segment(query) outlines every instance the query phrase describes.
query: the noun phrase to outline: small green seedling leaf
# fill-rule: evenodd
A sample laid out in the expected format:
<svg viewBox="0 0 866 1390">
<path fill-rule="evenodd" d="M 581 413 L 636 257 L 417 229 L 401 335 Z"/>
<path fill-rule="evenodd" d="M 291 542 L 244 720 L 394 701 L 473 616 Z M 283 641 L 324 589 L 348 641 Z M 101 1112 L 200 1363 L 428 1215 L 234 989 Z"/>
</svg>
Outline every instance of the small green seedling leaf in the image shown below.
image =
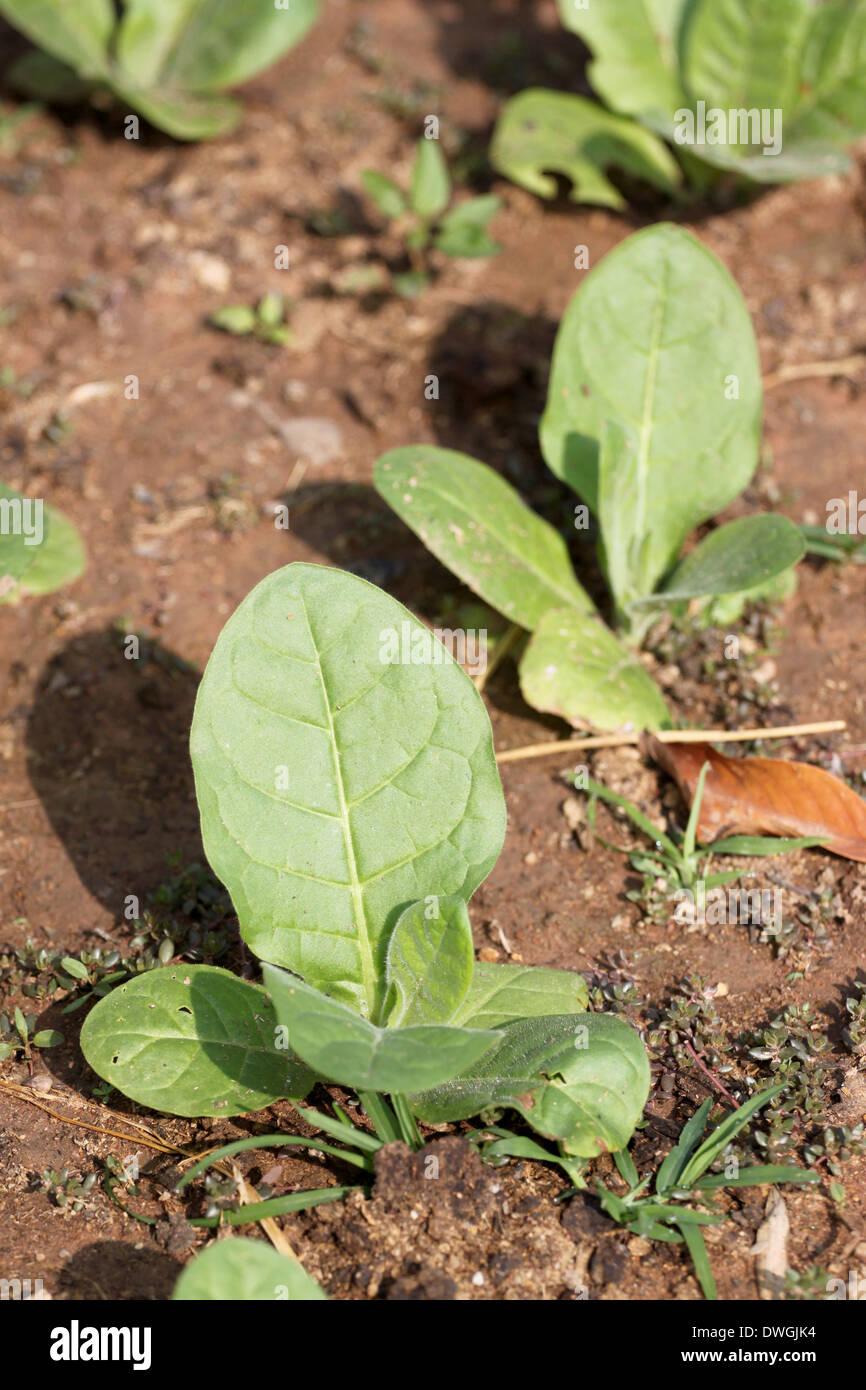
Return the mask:
<svg viewBox="0 0 866 1390">
<path fill-rule="evenodd" d="M 463 1002 L 451 1021 L 456 1024 L 477 1028 L 495 1028 L 518 1019 L 557 1014 L 572 1014 L 584 1011 L 588 1006 L 588 989 L 584 978 L 575 972 L 501 963 L 475 962 L 471 983 Z"/>
<path fill-rule="evenodd" d="M 670 193 L 682 178 L 677 164 L 659 137 L 624 117 L 610 114 L 593 102 L 577 95 L 531 88 L 508 101 L 494 133 L 490 154 L 492 165 L 512 181 L 544 198 L 555 198 L 558 188 L 551 171 L 567 176 L 572 182 L 571 199 L 576 202 L 588 202 L 617 209 L 625 207 L 625 199 L 603 171 L 615 166 Z"/>
<path fill-rule="evenodd" d="M 279 1022 L 285 1026 L 291 1046 L 323 1077 L 359 1090 L 399 1093 L 439 1085 L 474 1063 L 499 1040 L 497 1031 L 423 1024 L 394 1028 L 379 1028 L 343 1004 L 314 989 L 296 977 L 274 966 L 264 965 L 264 976 Z"/>
<path fill-rule="evenodd" d="M 471 926 L 465 901 L 458 897 L 433 897 L 408 906 L 398 918 L 388 946 L 385 969 L 389 989 L 384 1020 L 389 1027 L 450 1022 L 458 1011 L 469 989 L 473 973 L 474 955 Z"/>
<path fill-rule="evenodd" d="M 504 1026 L 502 1041 L 482 1057 L 477 1065 L 444 1085 L 410 1098 L 413 1110 L 423 1122 L 436 1123 L 465 1118 L 490 1109 L 515 1108 L 539 1134 L 559 1141 L 567 1154 L 588 1158 L 626 1145 L 641 1115 L 649 1090 L 649 1063 L 638 1033 L 621 1019 L 601 1013 L 529 1017 Z"/>
<path fill-rule="evenodd" d="M 27 498 L 15 490 L 0 483 L 0 596 L 14 591 L 16 585 L 35 562 L 50 533 L 51 521 L 49 510 L 40 499 Z"/>
<path fill-rule="evenodd" d="M 74 524 L 62 513 L 46 505 L 44 511 L 46 526 L 43 542 L 33 550 L 34 557 L 22 574 L 16 586 L 6 595 L 0 594 L 0 603 L 16 603 L 22 598 L 52 593 L 77 579 L 83 573 L 85 566 L 85 552 L 81 536 Z M 0 536 L 0 548 L 3 540 Z"/>
<path fill-rule="evenodd" d="M 214 966 L 183 965 L 150 971 L 122 984 L 95 1005 L 81 1031 L 81 1048 L 92 1069 L 138 1103 L 182 1116 L 227 1116 L 259 1110 L 281 1097 L 300 1099 L 308 1093 L 316 1077 L 286 1046 L 272 1003 L 263 989 Z"/>
<path fill-rule="evenodd" d="M 468 223 L 440 228 L 434 238 L 434 245 L 443 254 L 456 258 L 483 258 L 497 254 L 501 247 L 482 227 Z"/>
<path fill-rule="evenodd" d="M 406 210 L 406 201 L 404 193 L 393 180 L 375 170 L 365 170 L 360 177 L 365 191 L 382 214 L 391 221 L 401 217 Z"/>
<path fill-rule="evenodd" d="M 441 230 L 454 229 L 461 227 L 485 228 L 502 206 L 500 198 L 493 194 L 486 194 L 464 200 L 450 209 L 440 218 L 439 225 Z"/>
<path fill-rule="evenodd" d="M 559 715 L 577 727 L 590 723 L 601 730 L 670 728 L 671 716 L 660 690 L 637 658 L 597 618 L 569 609 L 559 608 L 547 611 L 538 623 L 520 662 L 520 684 L 524 697 L 535 709 Z"/>
<path fill-rule="evenodd" d="M 230 334 L 242 336 L 255 332 L 257 324 L 257 318 L 255 310 L 247 305 L 236 304 L 223 307 L 213 312 L 209 317 L 209 322 L 212 326 Z"/>
<path fill-rule="evenodd" d="M 431 275 L 421 270 L 412 270 L 397 273 L 393 276 L 392 283 L 394 290 L 403 298 L 412 299 L 421 294 L 432 282 Z"/>
<path fill-rule="evenodd" d="M 49 1029 L 45 1030 L 41 1030 L 34 1035 L 32 1039 L 33 1045 L 40 1048 L 49 1048 L 57 1046 L 63 1043 L 64 1039 L 64 1035 L 56 1030 Z"/>
<path fill-rule="evenodd" d="M 755 514 L 723 525 L 704 538 L 677 567 L 658 593 L 649 602 L 674 602 L 701 596 L 734 593 L 758 587 L 798 562 L 805 552 L 805 545 L 797 527 L 784 516 L 769 514 Z"/>
<path fill-rule="evenodd" d="M 446 210 L 451 196 L 451 181 L 446 162 L 437 139 L 422 138 L 418 143 L 410 183 L 410 202 L 412 209 L 418 216 L 427 221 L 435 220 Z"/>
<path fill-rule="evenodd" d="M 517 492 L 489 467 L 463 454 L 430 444 L 391 450 L 377 461 L 373 481 L 380 495 L 419 536 L 436 557 L 487 602 L 520 626 L 533 629 L 548 609 L 566 604 L 585 614 L 594 611 L 591 601 L 574 576 L 561 535 L 526 506 Z"/>
<path fill-rule="evenodd" d="M 172 1296 L 175 1301 L 313 1301 L 326 1300 L 327 1296 L 319 1284 L 306 1273 L 298 1261 L 281 1254 L 265 1241 L 242 1237 L 233 1238 L 212 1242 L 192 1260 L 181 1273 Z"/>
</svg>

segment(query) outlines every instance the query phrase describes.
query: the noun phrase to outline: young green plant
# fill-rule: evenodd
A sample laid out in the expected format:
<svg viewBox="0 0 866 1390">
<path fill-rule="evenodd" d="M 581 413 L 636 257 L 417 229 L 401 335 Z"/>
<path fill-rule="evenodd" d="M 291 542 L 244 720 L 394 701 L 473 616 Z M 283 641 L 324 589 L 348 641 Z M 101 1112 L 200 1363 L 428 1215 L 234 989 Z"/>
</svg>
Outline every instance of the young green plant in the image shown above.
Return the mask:
<svg viewBox="0 0 866 1390">
<path fill-rule="evenodd" d="M 670 836 L 656 827 L 632 801 L 590 779 L 575 778 L 575 789 L 587 791 L 591 799 L 587 817 L 590 828 L 594 831 L 596 799 L 600 799 L 622 810 L 651 841 L 653 846 L 650 850 L 630 851 L 597 837 L 607 847 L 628 855 L 631 867 L 644 875 L 644 893 L 661 878 L 665 881 L 667 895 L 698 889 L 701 896 L 713 889 L 742 878 L 746 870 L 733 870 L 710 874 L 707 869 L 712 858 L 717 855 L 768 856 L 824 844 L 822 837 L 802 837 L 792 838 L 738 835 L 720 839 L 707 846 L 698 845 L 696 838 L 704 787 L 710 764 L 706 762 L 700 772 L 685 831 L 682 836 Z"/>
<path fill-rule="evenodd" d="M 242 603 L 220 634 L 199 689 L 190 737 L 205 852 L 232 896 L 244 941 L 263 962 L 265 989 L 214 966 L 170 964 L 122 983 L 96 1004 L 81 1030 L 82 1051 L 97 1074 L 141 1104 L 189 1117 L 255 1112 L 281 1096 L 300 1101 L 322 1077 L 368 1095 L 387 1093 L 405 1133 L 413 1116 L 434 1123 L 512 1108 L 571 1155 L 585 1158 L 625 1145 L 639 1118 L 649 1087 L 648 1060 L 637 1032 L 617 1017 L 586 1012 L 586 982 L 572 972 L 475 962 L 467 900 L 495 863 L 505 832 L 505 810 L 486 709 L 472 683 L 446 651 L 399 603 L 354 575 L 296 563 L 265 578 Z M 413 654 L 423 647 L 427 659 L 403 661 L 393 635 L 408 633 Z"/>
<path fill-rule="evenodd" d="M 837 0 L 816 6 L 811 0 L 667 0 L 614 0 L 583 5 L 557 0 L 563 25 L 578 35 L 593 53 L 587 76 L 607 109 L 581 96 L 539 89 L 526 90 L 507 103 L 494 134 L 490 159 L 503 174 L 542 197 L 555 197 L 557 187 L 552 170 L 571 179 L 573 200 L 621 208 L 626 201 L 604 173 L 612 165 L 669 193 L 678 191 L 684 169 L 698 193 L 726 174 L 748 186 L 813 178 L 846 170 L 851 164 L 845 152 L 866 130 L 866 11 L 859 0 Z M 668 149 L 665 140 L 679 153 L 682 170 Z"/>
<path fill-rule="evenodd" d="M 109 0 L 0 0 L 0 14 L 38 46 L 14 62 L 8 76 L 16 89 L 41 101 L 78 102 L 94 94 L 109 92 L 122 109 L 140 113 L 148 122 L 178 139 L 199 140 L 224 134 L 234 129 L 242 116 L 239 104 L 224 93 L 280 59 L 305 36 L 319 13 L 317 0 L 294 0 L 283 6 L 254 0 L 171 0 L 126 0 L 120 10 Z"/>
<path fill-rule="evenodd" d="M 287 322 L 287 305 L 282 295 L 275 293 L 268 293 L 262 297 L 254 307 L 242 304 L 227 305 L 213 312 L 208 320 L 211 326 L 235 336 L 252 336 L 262 341 L 282 347 L 291 341 L 291 330 Z"/>
<path fill-rule="evenodd" d="M 450 257 L 475 258 L 492 256 L 501 249 L 486 229 L 500 207 L 500 200 L 493 194 L 477 196 L 452 205 L 452 187 L 450 175 L 438 140 L 424 137 L 418 142 L 408 190 L 402 189 L 394 180 L 375 170 L 365 170 L 361 177 L 364 190 L 380 212 L 402 237 L 412 268 L 394 273 L 393 284 L 398 293 L 410 298 L 431 283 L 430 250 L 436 250 Z"/>
<path fill-rule="evenodd" d="M 677 1142 L 656 1172 L 653 1195 L 646 1195 L 653 1177 L 647 1175 L 642 1181 L 627 1148 L 613 1155 L 616 1166 L 628 1189 L 624 1197 L 614 1193 L 599 1180 L 595 1181 L 603 1210 L 614 1220 L 637 1236 L 672 1243 L 685 1243 L 705 1298 L 716 1300 L 717 1292 L 701 1226 L 722 1224 L 728 1217 L 715 1211 L 696 1211 L 691 1204 L 697 1200 L 712 1204 L 712 1193 L 728 1187 L 761 1186 L 774 1183 L 817 1183 L 818 1175 L 799 1168 L 776 1165 L 756 1165 L 713 1174 L 709 1171 L 749 1120 L 783 1088 L 780 1084 L 757 1093 L 721 1121 L 704 1137 L 713 1101 L 708 1098 L 685 1125 Z"/>
<path fill-rule="evenodd" d="M 592 512 L 600 530 L 599 557 L 608 584 L 615 632 L 606 626 L 573 571 L 563 534 L 529 510 L 517 492 L 491 468 L 463 454 L 431 445 L 397 448 L 379 458 L 374 475 L 378 492 L 439 559 L 484 600 L 532 635 L 519 661 L 523 698 L 540 711 L 558 714 L 576 726 L 604 729 L 669 727 L 671 719 L 664 696 L 634 652 L 659 614 L 722 595 L 736 596 L 740 607 L 760 595 L 802 557 L 805 545 L 796 525 L 780 515 L 756 514 L 721 525 L 682 555 L 691 533 L 731 503 L 748 484 L 758 466 L 762 399 L 757 346 L 748 310 L 732 277 L 712 253 L 679 227 L 660 224 L 628 238 L 594 268 L 566 308 L 554 346 L 547 405 L 540 423 L 540 450 L 553 473 L 580 495 L 574 526 L 585 529 Z"/>
</svg>

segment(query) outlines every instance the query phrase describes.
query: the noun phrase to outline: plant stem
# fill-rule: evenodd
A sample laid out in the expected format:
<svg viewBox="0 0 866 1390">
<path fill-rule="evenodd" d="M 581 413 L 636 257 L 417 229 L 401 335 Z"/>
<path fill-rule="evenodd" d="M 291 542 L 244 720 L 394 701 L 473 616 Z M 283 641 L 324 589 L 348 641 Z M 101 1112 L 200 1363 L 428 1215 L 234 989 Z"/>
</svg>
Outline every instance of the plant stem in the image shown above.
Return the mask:
<svg viewBox="0 0 866 1390">
<path fill-rule="evenodd" d="M 473 682 L 479 693 L 483 691 L 488 680 L 525 630 L 518 625 L 512 624 L 501 637 L 494 650 L 493 655 L 485 670 L 475 678 Z"/>
<path fill-rule="evenodd" d="M 391 1097 L 392 1105 L 405 1143 L 414 1150 L 418 1150 L 424 1145 L 405 1095 L 395 1092 Z"/>
<path fill-rule="evenodd" d="M 845 720 L 831 720 L 796 725 L 746 729 L 737 731 L 723 730 L 671 730 L 653 731 L 659 742 L 670 743 L 710 742 L 717 743 L 786 738 L 841 731 L 848 727 Z M 497 754 L 497 762 L 503 763 L 591 748 L 613 747 L 638 744 L 642 735 L 638 732 L 632 733 L 595 735 L 584 738 L 545 742 L 502 751 Z"/>
<path fill-rule="evenodd" d="M 719 1080 L 710 1072 L 687 1039 L 683 1039 L 684 1046 L 690 1054 L 701 1071 L 715 1088 L 728 1100 L 735 1109 L 739 1109 L 739 1104 Z"/>
</svg>

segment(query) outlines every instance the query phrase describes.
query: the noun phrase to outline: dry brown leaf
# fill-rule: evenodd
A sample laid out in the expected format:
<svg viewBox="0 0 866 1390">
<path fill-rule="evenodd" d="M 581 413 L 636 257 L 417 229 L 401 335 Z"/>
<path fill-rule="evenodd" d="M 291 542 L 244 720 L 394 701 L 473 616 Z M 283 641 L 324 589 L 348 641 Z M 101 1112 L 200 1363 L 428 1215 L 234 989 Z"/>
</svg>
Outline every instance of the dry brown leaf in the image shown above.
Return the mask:
<svg viewBox="0 0 866 1390">
<path fill-rule="evenodd" d="M 843 782 L 824 770 L 802 763 L 762 757 L 729 758 L 706 743 L 662 743 L 650 734 L 644 735 L 643 749 L 676 781 L 685 800 L 691 805 L 703 763 L 709 762 L 699 816 L 698 839 L 706 844 L 727 835 L 769 835 L 787 837 L 821 836 L 826 842 L 823 847 L 845 858 L 866 862 L 866 802 Z"/>
</svg>

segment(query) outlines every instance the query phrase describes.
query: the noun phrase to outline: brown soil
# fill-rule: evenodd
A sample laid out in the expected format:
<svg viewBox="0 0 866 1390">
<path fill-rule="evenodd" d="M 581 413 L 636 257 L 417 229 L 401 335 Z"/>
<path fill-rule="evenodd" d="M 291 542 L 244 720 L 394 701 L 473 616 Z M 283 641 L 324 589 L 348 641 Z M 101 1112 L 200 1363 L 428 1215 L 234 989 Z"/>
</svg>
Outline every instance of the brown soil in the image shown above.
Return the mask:
<svg viewBox="0 0 866 1390">
<path fill-rule="evenodd" d="M 0 609 L 0 948 L 33 942 L 63 952 L 128 940 L 124 899 L 147 896 L 167 877 L 166 856 L 202 857 L 186 745 L 197 676 L 227 615 L 264 573 L 296 559 L 354 568 L 431 620 L 465 594 L 378 500 L 369 485 L 374 458 L 390 447 L 427 438 L 484 457 L 554 519 L 569 503 L 540 462 L 535 433 L 555 326 L 578 281 L 572 248 L 588 244 L 593 262 L 664 206 L 624 215 L 538 200 L 498 180 L 500 257 L 442 264 L 436 284 L 416 302 L 336 294 L 340 271 L 395 250 L 358 202 L 358 174 L 369 165 L 405 175 L 422 116 L 439 112 L 446 144 L 473 177 L 502 94 L 533 82 L 562 83 L 546 54 L 579 60 L 580 44 L 564 45 L 550 6 L 434 0 L 326 1 L 324 19 L 303 47 L 247 88 L 242 131 L 215 144 L 189 148 L 152 133 L 127 143 L 111 115 L 42 116 L 19 131 L 19 148 L 0 156 L 2 306 L 18 314 L 0 333 L 0 364 L 17 375 L 0 393 L 5 422 L 0 477 L 67 511 L 86 537 L 89 569 L 69 593 Z M 537 1163 L 485 1168 L 460 1139 L 441 1135 L 416 1157 L 397 1147 L 380 1155 L 374 1193 L 284 1221 L 302 1259 L 336 1297 L 410 1299 L 697 1297 L 698 1288 L 678 1247 L 629 1242 L 584 1198 L 553 1206 L 566 1180 Z M 484 957 L 592 971 L 605 954 L 624 950 L 643 995 L 662 1003 L 687 971 L 726 987 L 717 1005 L 730 1032 L 767 1022 L 787 1003 L 812 1001 L 837 1047 L 845 996 L 866 970 L 866 869 L 810 851 L 772 864 L 800 892 L 830 886 L 840 897 L 827 951 L 807 951 L 802 976 L 738 924 L 688 932 L 671 921 L 650 923 L 624 893 L 636 880 L 613 851 L 581 848 L 560 811 L 566 794 L 555 758 L 503 768 L 510 823 L 505 852 L 470 907 Z M 200 1236 L 183 1219 L 202 1208 L 169 1193 L 173 1170 L 141 1146 L 141 1196 L 122 1200 L 159 1223 L 145 1226 L 120 1211 L 97 1183 L 79 1213 L 57 1207 L 38 1185 L 44 1168 L 92 1172 L 97 1158 L 137 1147 L 69 1125 L 7 1091 L 0 1093 L 0 1270 L 9 1277 L 40 1277 L 53 1298 L 164 1298 Z M 863 173 L 766 193 L 749 206 L 697 209 L 689 226 L 727 263 L 756 320 L 764 371 L 866 349 L 866 230 Z M 858 774 L 866 764 L 865 567 L 805 564 L 769 654 L 725 682 L 706 680 L 699 643 L 686 650 L 670 696 L 685 718 L 756 723 L 844 717 L 847 734 L 780 749 Z M 823 520 L 828 501 L 862 482 L 863 386 L 842 378 L 793 381 L 768 392 L 765 415 L 766 465 L 731 514 L 775 506 L 797 520 Z M 866 1232 L 866 1163 L 844 1165 L 845 1209 L 820 1190 L 789 1195 L 791 1266 L 846 1273 Z M 68 1041 L 48 1054 L 54 1089 L 33 1095 L 57 1114 L 118 1130 L 137 1110 L 117 1098 L 100 1108 L 75 1043 L 77 1019 L 40 1004 L 40 1026 L 62 1026 Z M 745 1191 L 708 1244 L 723 1299 L 756 1296 L 752 1247 L 765 1193 Z M 284 350 L 216 334 L 204 320 L 225 302 L 251 302 L 269 289 L 293 298 L 294 345 Z M 709 1083 L 686 1067 L 657 1099 L 634 1151 L 644 1169 L 656 1162 Z M 486 693 L 499 749 L 563 733 L 520 703 L 511 665 L 503 666 Z M 171 1143 L 198 1145 L 299 1121 L 287 1105 L 266 1115 L 213 1126 L 143 1116 Z M 622 752 L 594 760 L 594 773 L 660 813 L 663 780 Z M 270 1184 L 274 1192 L 353 1180 L 331 1163 L 290 1157 Z M 835 1052 L 830 1118 L 855 1123 L 866 1107 L 840 1092 L 849 1058 Z M 343 235 L 317 236 L 310 217 L 340 207 Z M 145 634 L 145 660 L 125 661 L 120 631 Z M 291 507 L 291 531 L 275 530 L 267 507 L 283 496 Z M 424 401 L 424 376 L 440 375 L 440 400 Z M 442 1181 L 425 1182 L 428 1155 L 441 1157 Z M 602 814 L 603 833 L 624 841 L 627 828 Z M 276 246 L 289 245 L 290 270 L 273 269 Z M 27 1067 L 6 1062 L 0 1078 L 26 1080 Z M 140 400 L 123 398 L 127 375 L 140 378 Z"/>
</svg>

